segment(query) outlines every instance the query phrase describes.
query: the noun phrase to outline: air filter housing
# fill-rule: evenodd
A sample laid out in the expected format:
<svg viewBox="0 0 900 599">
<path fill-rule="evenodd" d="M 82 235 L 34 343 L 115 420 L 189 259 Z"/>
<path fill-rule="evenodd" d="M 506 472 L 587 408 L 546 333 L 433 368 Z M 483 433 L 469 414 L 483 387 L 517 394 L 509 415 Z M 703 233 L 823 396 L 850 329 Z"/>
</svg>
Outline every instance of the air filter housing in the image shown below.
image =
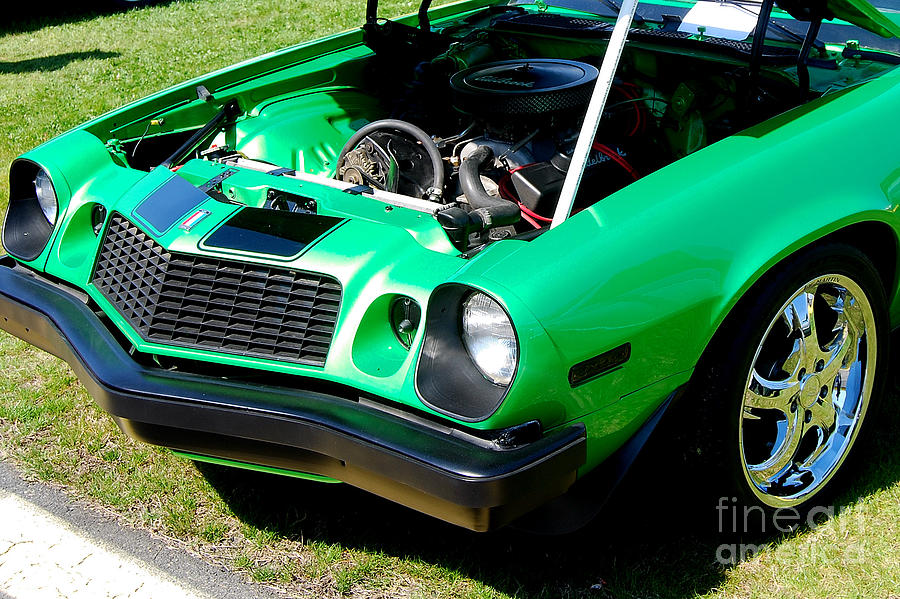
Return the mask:
<svg viewBox="0 0 900 599">
<path fill-rule="evenodd" d="M 524 117 L 540 115 L 544 117 L 578 108 L 583 109 L 589 101 L 599 71 L 591 65 L 576 61 L 553 59 L 534 59 L 530 60 L 512 60 L 489 63 L 461 71 L 451 77 L 450 84 L 454 94 L 456 108 L 463 112 L 478 117 Z"/>
</svg>

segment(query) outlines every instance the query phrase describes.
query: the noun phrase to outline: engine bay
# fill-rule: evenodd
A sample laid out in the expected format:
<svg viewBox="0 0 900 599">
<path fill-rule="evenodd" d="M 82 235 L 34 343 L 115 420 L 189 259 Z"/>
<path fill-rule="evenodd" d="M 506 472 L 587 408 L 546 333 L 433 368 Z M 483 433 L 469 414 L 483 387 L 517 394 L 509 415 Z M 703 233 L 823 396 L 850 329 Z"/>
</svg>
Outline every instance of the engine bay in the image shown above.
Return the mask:
<svg viewBox="0 0 900 599">
<path fill-rule="evenodd" d="M 365 44 L 371 52 L 328 69 L 327 85 L 316 85 L 262 101 L 252 112 L 192 156 L 237 165 L 238 158 L 255 161 L 257 170 L 292 169 L 304 174 L 332 178 L 354 188 L 387 193 L 423 201 L 461 252 L 499 239 L 531 237 L 549 227 L 608 41 L 610 26 L 606 21 L 562 14 L 533 12 L 517 7 L 496 7 L 476 12 L 429 33 L 391 21 L 370 22 L 365 28 Z M 686 155 L 819 96 L 878 75 L 891 65 L 844 60 L 839 53 L 818 47 L 810 61 L 813 82 L 804 85 L 796 67 L 797 48 L 767 45 L 762 70 L 748 67 L 749 44 L 710 39 L 691 47 L 685 37 L 666 35 L 664 27 L 634 28 L 610 92 L 573 207 L 575 213 Z M 126 150 L 135 158 L 138 149 L 133 144 Z"/>
<path fill-rule="evenodd" d="M 441 203 L 438 219 L 460 248 L 543 230 L 551 221 L 604 53 L 605 43 L 584 35 L 585 20 L 558 15 L 516 13 L 503 15 L 428 60 L 410 60 L 410 46 L 390 28 L 370 27 L 368 43 L 377 53 L 366 73 L 376 93 L 391 108 L 387 118 L 371 121 L 346 141 L 337 158 L 334 176 L 344 181 Z M 627 50 L 610 93 L 601 124 L 593 143 L 573 210 L 583 209 L 660 168 L 715 141 L 797 105 L 800 96 L 795 82 L 773 70 L 762 77 L 752 76 L 745 64 L 725 56 L 700 58 L 657 46 Z M 607 30 L 600 20 L 590 24 L 596 34 Z"/>
</svg>

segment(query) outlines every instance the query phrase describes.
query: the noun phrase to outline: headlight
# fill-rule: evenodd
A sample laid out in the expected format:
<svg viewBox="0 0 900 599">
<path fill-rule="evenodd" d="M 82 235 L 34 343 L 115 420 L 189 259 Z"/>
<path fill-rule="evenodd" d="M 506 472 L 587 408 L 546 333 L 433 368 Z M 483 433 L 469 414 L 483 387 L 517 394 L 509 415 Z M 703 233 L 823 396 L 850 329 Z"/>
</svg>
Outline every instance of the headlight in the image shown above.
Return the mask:
<svg viewBox="0 0 900 599">
<path fill-rule="evenodd" d="M 462 338 L 470 357 L 484 377 L 496 385 L 509 386 L 515 371 L 518 358 L 518 346 L 514 330 L 510 321 L 502 307 L 490 297 L 480 292 L 474 292 L 464 301 L 462 313 Z"/>
<path fill-rule="evenodd" d="M 58 201 L 56 193 L 50 178 L 45 169 L 39 169 L 36 175 L 34 182 L 35 193 L 42 212 L 50 225 L 55 225 L 58 213 Z"/>
<path fill-rule="evenodd" d="M 425 315 L 423 340 L 415 377 L 416 389 L 423 403 L 437 411 L 467 422 L 478 422 L 490 417 L 500 406 L 510 389 L 518 367 L 519 347 L 513 323 L 502 306 L 488 295 L 465 285 L 452 283 L 438 287 L 431 296 Z"/>
<path fill-rule="evenodd" d="M 22 260 L 31 261 L 37 259 L 49 242 L 58 219 L 59 203 L 56 190 L 46 170 L 36 163 L 26 159 L 15 160 L 10 169 L 10 194 L 6 217 L 3 226 L 3 244 L 8 253 Z"/>
</svg>

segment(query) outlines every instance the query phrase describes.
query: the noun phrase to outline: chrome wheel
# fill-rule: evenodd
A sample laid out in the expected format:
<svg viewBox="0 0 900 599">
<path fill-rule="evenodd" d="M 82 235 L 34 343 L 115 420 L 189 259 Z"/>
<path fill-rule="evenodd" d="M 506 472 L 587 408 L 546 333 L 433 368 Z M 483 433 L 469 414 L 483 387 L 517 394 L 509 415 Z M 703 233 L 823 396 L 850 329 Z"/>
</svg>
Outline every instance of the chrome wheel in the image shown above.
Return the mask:
<svg viewBox="0 0 900 599">
<path fill-rule="evenodd" d="M 759 500 L 773 508 L 796 505 L 810 498 L 833 476 L 849 452 L 865 415 L 872 393 L 877 355 L 875 318 L 870 301 L 857 283 L 846 275 L 827 275 L 815 278 L 796 291 L 768 327 L 756 351 L 745 383 L 739 423 L 740 456 L 746 480 Z"/>
</svg>

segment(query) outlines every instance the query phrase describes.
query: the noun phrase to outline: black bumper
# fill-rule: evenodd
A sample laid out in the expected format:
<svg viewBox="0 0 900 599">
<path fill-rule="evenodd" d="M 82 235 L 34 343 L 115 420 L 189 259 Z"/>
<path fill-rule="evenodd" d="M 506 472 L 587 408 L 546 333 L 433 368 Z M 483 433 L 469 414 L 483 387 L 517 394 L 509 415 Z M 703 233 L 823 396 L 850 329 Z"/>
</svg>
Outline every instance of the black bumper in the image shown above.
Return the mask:
<svg viewBox="0 0 900 599">
<path fill-rule="evenodd" d="M 506 523 L 567 490 L 585 459 L 586 436 L 582 425 L 567 427 L 510 450 L 450 427 L 386 411 L 370 404 L 320 392 L 254 384 L 146 367 L 134 361 L 96 314 L 75 296 L 15 266 L 9 257 L 0 258 L 0 328 L 66 361 L 102 409 L 110 413 L 125 433 L 139 440 L 197 454 L 328 476 L 343 481 L 431 515 L 474 530 L 486 530 Z"/>
</svg>

